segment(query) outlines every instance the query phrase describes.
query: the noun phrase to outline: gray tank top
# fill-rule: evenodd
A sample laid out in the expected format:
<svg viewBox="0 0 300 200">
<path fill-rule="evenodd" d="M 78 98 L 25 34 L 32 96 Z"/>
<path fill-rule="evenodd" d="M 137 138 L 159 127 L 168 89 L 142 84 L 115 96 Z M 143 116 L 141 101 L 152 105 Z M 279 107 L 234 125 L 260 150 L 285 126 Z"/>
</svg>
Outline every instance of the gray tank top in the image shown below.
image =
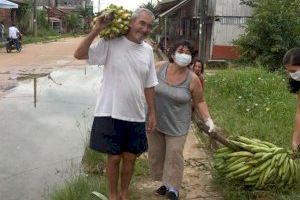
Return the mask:
<svg viewBox="0 0 300 200">
<path fill-rule="evenodd" d="M 157 76 L 159 84 L 155 88 L 155 100 L 156 108 L 157 126 L 156 128 L 160 131 L 168 135 L 173 136 L 181 136 L 187 134 L 190 126 L 192 109 L 191 111 L 191 98 L 190 83 L 192 79 L 192 74 L 189 70 L 184 81 L 177 85 L 168 85 L 166 78 L 166 73 L 170 62 L 168 62 L 162 66 L 159 72 L 157 72 Z"/>
</svg>

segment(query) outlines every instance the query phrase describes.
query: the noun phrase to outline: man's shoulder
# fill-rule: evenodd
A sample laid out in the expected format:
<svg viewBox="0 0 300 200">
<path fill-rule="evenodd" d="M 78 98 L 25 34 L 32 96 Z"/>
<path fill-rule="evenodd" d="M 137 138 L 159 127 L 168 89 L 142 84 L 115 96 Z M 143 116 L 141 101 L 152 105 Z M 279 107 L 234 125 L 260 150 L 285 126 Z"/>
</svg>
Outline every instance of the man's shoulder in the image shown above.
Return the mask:
<svg viewBox="0 0 300 200">
<path fill-rule="evenodd" d="M 143 47 L 148 51 L 152 52 L 153 50 L 152 46 L 146 42 L 143 42 Z"/>
</svg>

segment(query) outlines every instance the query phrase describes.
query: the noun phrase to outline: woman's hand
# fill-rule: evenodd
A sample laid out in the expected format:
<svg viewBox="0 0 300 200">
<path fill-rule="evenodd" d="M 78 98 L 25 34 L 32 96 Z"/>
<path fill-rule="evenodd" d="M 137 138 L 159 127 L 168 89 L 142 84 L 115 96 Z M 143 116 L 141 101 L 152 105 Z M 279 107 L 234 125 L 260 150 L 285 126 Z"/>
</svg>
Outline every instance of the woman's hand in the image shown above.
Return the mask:
<svg viewBox="0 0 300 200">
<path fill-rule="evenodd" d="M 215 125 L 212 119 L 211 118 L 207 118 L 205 121 L 205 125 L 209 127 L 209 131 L 207 132 L 211 132 L 215 129 Z"/>
</svg>

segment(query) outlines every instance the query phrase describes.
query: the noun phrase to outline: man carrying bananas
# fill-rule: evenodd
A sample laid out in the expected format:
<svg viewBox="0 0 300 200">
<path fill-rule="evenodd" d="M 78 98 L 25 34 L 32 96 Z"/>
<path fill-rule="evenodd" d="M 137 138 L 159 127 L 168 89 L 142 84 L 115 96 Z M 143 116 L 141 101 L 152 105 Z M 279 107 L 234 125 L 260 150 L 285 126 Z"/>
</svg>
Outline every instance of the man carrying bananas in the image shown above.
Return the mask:
<svg viewBox="0 0 300 200">
<path fill-rule="evenodd" d="M 112 17 L 104 13 L 97 18 L 94 28 L 82 41 L 74 53 L 74 57 L 78 59 L 88 59 L 89 64 L 100 65 L 104 65 L 103 79 L 96 106 L 95 115 L 90 138 L 90 148 L 107 154 L 107 172 L 109 188 L 109 200 L 126 200 L 129 186 L 134 169 L 135 160 L 139 155 L 147 150 L 147 142 L 145 130 L 146 125 L 146 132 L 151 132 L 156 125 L 156 121 L 154 107 L 154 86 L 158 84 L 154 64 L 154 58 L 151 46 L 143 41 L 150 32 L 154 18 L 152 12 L 144 8 L 138 8 L 132 15 L 129 24 L 129 29 L 126 35 L 109 40 L 101 38 L 98 42 L 92 44 L 93 40 L 112 22 Z M 121 189 L 118 193 L 119 168 L 122 159 L 121 174 Z M 145 99 L 148 106 L 147 123 L 145 126 Z"/>
</svg>

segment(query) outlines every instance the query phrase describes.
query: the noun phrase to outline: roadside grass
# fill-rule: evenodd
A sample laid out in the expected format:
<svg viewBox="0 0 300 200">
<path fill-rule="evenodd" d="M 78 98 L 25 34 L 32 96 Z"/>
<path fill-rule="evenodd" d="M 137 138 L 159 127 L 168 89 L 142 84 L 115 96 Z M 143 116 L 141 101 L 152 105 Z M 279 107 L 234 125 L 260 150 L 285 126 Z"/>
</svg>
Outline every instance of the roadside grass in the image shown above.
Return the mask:
<svg viewBox="0 0 300 200">
<path fill-rule="evenodd" d="M 55 31 L 51 30 L 40 29 L 39 31 L 38 29 L 38 35 L 36 36 L 31 35 L 33 34 L 29 34 L 23 35 L 22 40 L 22 44 L 26 44 L 44 42 L 42 43 L 52 42 L 62 38 L 73 37 L 77 37 L 82 35 L 85 33 L 65 33 L 61 34 Z M 5 43 L 0 43 L 0 48 L 4 48 L 5 47 Z"/>
<path fill-rule="evenodd" d="M 92 149 L 86 144 L 85 147 L 84 154 L 81 162 L 83 169 L 84 172 L 90 174 L 103 174 L 104 172 L 106 160 L 105 155 L 96 151 Z"/>
<path fill-rule="evenodd" d="M 242 68 L 230 68 L 226 70 L 207 71 L 206 79 L 205 98 L 209 106 L 210 113 L 217 125 L 223 129 L 226 134 L 231 135 L 240 135 L 257 138 L 271 142 L 281 147 L 290 149 L 293 130 L 296 107 L 296 96 L 288 92 L 287 84 L 287 76 L 282 73 L 270 73 L 261 68 L 255 68 L 246 67 Z M 222 186 L 225 199 L 232 200 L 265 199 L 280 200 L 293 200 L 300 199 L 300 183 L 294 189 L 283 191 L 276 191 L 271 189 L 270 191 L 248 191 L 238 184 L 233 184 L 227 181 L 215 174 L 216 180 Z"/>
<path fill-rule="evenodd" d="M 75 175 L 68 180 L 66 180 L 64 184 L 61 186 L 57 188 L 50 194 L 49 199 L 52 200 L 98 200 L 100 199 L 91 193 L 95 191 L 102 193 L 100 194 L 102 194 L 106 195 L 108 190 L 105 177 L 100 177 L 96 175 L 92 175 L 78 174 L 80 175 Z"/>
<path fill-rule="evenodd" d="M 100 199 L 91 193 L 95 191 L 107 196 L 108 189 L 107 186 L 107 179 L 104 173 L 105 173 L 106 156 L 103 154 L 93 150 L 89 148 L 87 141 L 84 148 L 84 154 L 81 162 L 84 174 L 79 174 L 72 176 L 61 185 L 55 189 L 49 196 L 49 200 L 89 200 Z M 149 176 L 149 170 L 147 160 L 143 155 L 136 160 L 134 175 L 132 181 L 132 191 L 134 191 L 135 183 L 138 182 L 144 178 Z M 135 199 L 134 194 L 136 193 L 132 192 L 132 199 Z"/>
</svg>

